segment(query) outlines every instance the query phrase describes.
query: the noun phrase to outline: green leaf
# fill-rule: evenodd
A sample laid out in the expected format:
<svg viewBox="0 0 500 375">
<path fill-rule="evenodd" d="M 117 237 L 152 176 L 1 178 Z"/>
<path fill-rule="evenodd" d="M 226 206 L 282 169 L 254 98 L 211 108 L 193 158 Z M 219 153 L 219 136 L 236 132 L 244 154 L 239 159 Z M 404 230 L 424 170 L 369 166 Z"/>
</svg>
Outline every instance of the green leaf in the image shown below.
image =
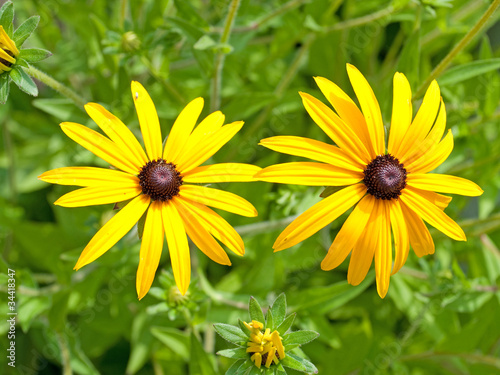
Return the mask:
<svg viewBox="0 0 500 375">
<path fill-rule="evenodd" d="M 264 315 L 261 307 L 257 300 L 253 297 L 250 297 L 249 306 L 249 312 L 251 320 L 254 320 L 259 322 L 264 323 L 265 321 Z"/>
<path fill-rule="evenodd" d="M 18 27 L 15 31 L 13 35 L 13 39 L 19 49 L 26 40 L 33 32 L 37 27 L 41 16 L 36 15 L 29 18 Z"/>
<path fill-rule="evenodd" d="M 288 330 L 292 325 L 295 319 L 296 315 L 296 313 L 292 313 L 294 314 L 290 314 L 277 328 L 277 330 L 282 337 Z"/>
<path fill-rule="evenodd" d="M 29 64 L 28 63 L 25 59 L 21 58 L 17 58 L 16 61 L 16 65 L 26 68 L 29 68 Z"/>
<path fill-rule="evenodd" d="M 185 360 L 189 360 L 189 340 L 188 336 L 181 331 L 177 329 L 169 327 L 159 327 L 155 326 L 150 329 L 151 333 L 155 337 L 175 353 L 181 357 Z"/>
<path fill-rule="evenodd" d="M 68 291 L 64 290 L 57 293 L 52 297 L 52 305 L 48 313 L 48 317 L 49 323 L 51 327 L 54 331 L 62 332 L 65 326 L 68 308 L 68 303 L 70 295 Z"/>
<path fill-rule="evenodd" d="M 13 28 L 14 10 L 13 4 L 10 0 L 4 4 L 0 10 L 0 23 L 4 28 L 7 34 L 11 37 L 12 37 Z"/>
<path fill-rule="evenodd" d="M 203 35 L 193 46 L 194 49 L 199 50 L 204 50 L 209 49 L 213 47 L 217 44 L 214 40 L 207 35 Z"/>
<path fill-rule="evenodd" d="M 246 348 L 232 348 L 230 349 L 226 349 L 218 351 L 217 354 L 218 355 L 229 358 L 236 359 L 247 359 L 250 355 L 246 352 Z"/>
<path fill-rule="evenodd" d="M 7 73 L 0 75 L 0 104 L 5 104 L 8 98 L 10 91 L 10 83 L 9 76 Z"/>
<path fill-rule="evenodd" d="M 266 314 L 266 321 L 265 326 L 266 330 L 268 327 L 272 332 L 274 329 L 274 321 L 273 314 L 271 309 L 268 309 L 267 313 Z"/>
<path fill-rule="evenodd" d="M 272 329 L 273 330 L 275 329 L 274 327 L 279 326 L 284 320 L 286 315 L 286 311 L 287 307 L 286 302 L 286 298 L 285 293 L 281 293 L 276 299 L 273 303 L 273 304 L 270 310 L 272 311 L 272 315 L 274 319 L 274 326 Z"/>
<path fill-rule="evenodd" d="M 198 340 L 192 331 L 190 339 L 191 343 L 191 347 L 189 365 L 189 373 L 199 375 L 216 375 L 211 359 L 205 351 L 202 345 Z"/>
<path fill-rule="evenodd" d="M 286 357 L 279 362 L 284 366 L 298 371 L 317 374 L 319 370 L 309 361 L 303 358 L 301 358 L 291 353 L 287 353 Z"/>
<path fill-rule="evenodd" d="M 420 40 L 420 28 L 417 28 L 407 39 L 401 53 L 398 63 L 397 70 L 404 73 L 409 82 L 411 87 L 417 87 L 419 80 L 419 72 L 421 51 Z"/>
<path fill-rule="evenodd" d="M 231 367 L 226 371 L 225 375 L 236 375 L 238 372 L 239 367 L 245 362 L 243 360 L 239 360 L 235 362 L 231 365 Z"/>
<path fill-rule="evenodd" d="M 51 56 L 53 54 L 49 51 L 44 49 L 35 48 L 31 48 L 29 49 L 24 49 L 20 50 L 20 55 L 19 57 L 24 59 L 30 63 L 32 63 L 40 61 L 45 59 Z"/>
<path fill-rule="evenodd" d="M 248 360 L 244 362 L 243 362 L 236 372 L 236 374 L 240 375 L 241 374 L 248 374 L 248 372 L 247 372 L 251 367 L 255 367 L 252 361 Z"/>
<path fill-rule="evenodd" d="M 16 85 L 23 91 L 33 96 L 38 96 L 38 90 L 36 85 L 28 74 L 27 74 L 22 67 L 15 66 L 11 71 L 10 76 Z"/>
<path fill-rule="evenodd" d="M 477 76 L 500 68 L 500 58 L 492 58 L 494 59 L 481 60 L 475 61 L 457 66 L 451 68 L 444 73 L 442 75 L 438 80 L 438 83 L 443 86 L 456 84 L 460 82 Z"/>
<path fill-rule="evenodd" d="M 240 346 L 248 341 L 248 336 L 244 334 L 244 333 L 240 328 L 227 324 L 219 323 L 215 323 L 214 327 L 217 333 L 226 340 Z"/>
<path fill-rule="evenodd" d="M 300 330 L 302 331 L 298 331 L 292 332 L 283 336 L 283 345 L 302 345 L 312 341 L 318 337 L 320 335 L 317 332 L 308 330 Z"/>
<path fill-rule="evenodd" d="M 239 319 L 238 318 L 238 323 L 242 332 L 247 333 L 249 335 L 251 332 L 243 322 Z"/>
</svg>

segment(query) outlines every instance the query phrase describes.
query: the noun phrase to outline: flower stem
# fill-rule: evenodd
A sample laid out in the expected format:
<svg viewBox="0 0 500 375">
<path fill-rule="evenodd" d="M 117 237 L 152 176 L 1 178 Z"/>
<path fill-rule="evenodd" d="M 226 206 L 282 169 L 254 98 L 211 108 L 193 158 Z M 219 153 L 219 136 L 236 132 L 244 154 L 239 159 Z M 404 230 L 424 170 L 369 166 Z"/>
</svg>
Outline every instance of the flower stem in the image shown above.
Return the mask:
<svg viewBox="0 0 500 375">
<path fill-rule="evenodd" d="M 474 38 L 486 25 L 488 20 L 500 5 L 500 0 L 494 0 L 490 6 L 476 24 L 455 46 L 434 69 L 427 78 L 414 95 L 414 99 L 422 96 L 426 89 L 433 80 L 440 76 L 460 51 L 462 51 Z"/>
<path fill-rule="evenodd" d="M 220 106 L 220 95 L 222 76 L 222 72 L 226 54 L 224 51 L 219 48 L 219 49 L 215 56 L 214 73 L 212 85 L 211 102 L 211 112 L 216 111 Z M 225 21 L 223 32 L 220 39 L 220 46 L 222 46 L 228 42 L 232 29 L 237 12 L 240 4 L 240 0 L 232 0 L 229 9 L 228 14 Z"/>
<path fill-rule="evenodd" d="M 368 15 L 337 23 L 329 27 L 324 30 L 325 32 L 338 31 L 347 29 L 363 25 L 372 22 L 390 15 L 396 10 L 393 6 L 388 6 L 388 7 Z"/>
<path fill-rule="evenodd" d="M 73 101 L 75 105 L 83 110 L 84 105 L 88 102 L 83 98 L 76 93 L 71 89 L 61 83 L 45 73 L 31 66 L 27 69 L 25 69 L 26 73 L 65 96 Z"/>
<path fill-rule="evenodd" d="M 73 373 L 71 368 L 69 347 L 68 349 L 67 343 L 65 339 L 61 333 L 56 333 L 56 337 L 60 348 L 62 360 L 63 370 L 63 375 L 72 375 Z"/>
</svg>

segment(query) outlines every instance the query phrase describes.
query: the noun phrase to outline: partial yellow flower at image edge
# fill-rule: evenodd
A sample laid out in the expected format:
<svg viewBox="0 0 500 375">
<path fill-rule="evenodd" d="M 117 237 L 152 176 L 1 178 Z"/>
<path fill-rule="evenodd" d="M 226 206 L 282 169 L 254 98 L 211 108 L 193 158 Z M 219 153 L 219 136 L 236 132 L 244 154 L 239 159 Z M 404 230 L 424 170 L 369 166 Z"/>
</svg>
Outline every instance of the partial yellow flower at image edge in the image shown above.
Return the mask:
<svg viewBox="0 0 500 375">
<path fill-rule="evenodd" d="M 452 198 L 438 193 L 478 196 L 484 192 L 477 184 L 465 179 L 448 175 L 428 173 L 445 161 L 453 149 L 453 135 L 449 129 L 444 136 L 446 125 L 446 112 L 437 81 L 431 82 L 416 116 L 412 119 L 411 87 L 403 73 L 395 73 L 392 118 L 387 148 L 385 144 L 384 129 L 380 108 L 372 89 L 365 78 L 356 67 L 348 64 L 347 71 L 361 110 L 348 95 L 332 82 L 322 77 L 315 77 L 316 83 L 335 111 L 308 93 L 300 93 L 304 106 L 315 123 L 325 132 L 335 145 L 296 136 L 277 136 L 261 140 L 260 144 L 275 151 L 319 161 L 315 162 L 295 162 L 273 165 L 259 171 L 255 177 L 262 181 L 313 186 L 332 186 L 341 188 L 304 212 L 281 233 L 273 245 L 274 251 L 281 251 L 297 244 L 316 233 L 354 206 L 353 210 L 338 233 L 321 264 L 323 271 L 338 267 L 351 254 L 347 277 L 349 284 L 356 285 L 362 283 L 374 259 L 378 294 L 384 298 L 388 291 L 390 279 L 405 263 L 411 246 L 418 257 L 434 253 L 434 243 L 424 221 L 455 240 L 466 241 L 465 233 L 444 211 Z M 394 260 L 392 249 L 394 241 Z"/>
<path fill-rule="evenodd" d="M 131 200 L 94 235 L 81 254 L 75 267 L 77 270 L 99 258 L 129 232 L 142 216 L 146 214 L 136 285 L 138 297 L 142 299 L 150 289 L 159 264 L 165 236 L 167 241 L 175 281 L 182 295 L 186 293 L 190 284 L 191 270 L 188 236 L 199 249 L 215 262 L 225 265 L 231 265 L 231 261 L 217 239 L 236 254 L 242 256 L 244 252 L 244 245 L 240 236 L 229 223 L 208 206 L 248 217 L 257 216 L 257 211 L 248 201 L 232 193 L 196 184 L 238 181 L 254 181 L 253 177 L 261 168 L 249 164 L 225 163 L 201 166 L 232 138 L 243 127 L 243 122 L 239 121 L 224 125 L 225 117 L 220 111 L 212 113 L 195 126 L 205 103 L 201 97 L 191 101 L 178 116 L 163 147 L 159 119 L 152 99 L 140 83 L 132 81 L 131 88 L 145 146 L 145 151 L 131 131 L 116 117 L 99 104 L 90 103 L 85 106 L 87 113 L 96 123 L 106 136 L 80 124 L 66 122 L 61 124 L 63 133 L 117 169 L 110 169 L 91 167 L 63 167 L 43 173 L 39 178 L 50 183 L 83 187 L 68 193 L 59 198 L 54 204 L 66 207 L 77 207 L 115 203 Z"/>
</svg>

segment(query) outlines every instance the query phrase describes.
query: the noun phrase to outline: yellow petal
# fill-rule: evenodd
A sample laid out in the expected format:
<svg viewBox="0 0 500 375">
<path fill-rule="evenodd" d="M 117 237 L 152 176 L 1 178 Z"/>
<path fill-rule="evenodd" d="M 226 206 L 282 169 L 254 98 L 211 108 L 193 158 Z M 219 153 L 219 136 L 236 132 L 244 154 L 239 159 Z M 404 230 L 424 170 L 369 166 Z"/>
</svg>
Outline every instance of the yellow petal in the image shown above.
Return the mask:
<svg viewBox="0 0 500 375">
<path fill-rule="evenodd" d="M 416 115 L 403 140 L 400 151 L 405 152 L 413 146 L 413 145 L 418 144 L 427 136 L 436 118 L 440 103 L 440 92 L 439 85 L 435 79 L 430 85 L 425 95 L 422 103 Z"/>
<path fill-rule="evenodd" d="M 391 125 L 388 146 L 388 152 L 393 155 L 400 155 L 399 149 L 412 120 L 412 102 L 411 100 L 412 96 L 410 84 L 403 73 L 396 72 L 393 79 L 393 101 Z"/>
<path fill-rule="evenodd" d="M 443 163 L 448 157 L 453 149 L 453 136 L 450 129 L 448 133 L 444 139 L 436 145 L 430 148 L 429 151 L 418 159 L 406 166 L 405 166 L 406 170 L 410 173 L 426 173 L 433 170 Z"/>
<path fill-rule="evenodd" d="M 41 180 L 50 183 L 62 185 L 83 186 L 83 187 L 94 186 L 112 186 L 121 187 L 139 185 L 139 180 L 136 176 L 116 170 L 102 168 L 88 167 L 64 167 L 45 172 L 37 178 Z"/>
<path fill-rule="evenodd" d="M 278 237 L 273 246 L 276 252 L 293 246 L 316 233 L 341 215 L 360 200 L 366 194 L 366 187 L 362 184 L 357 184 L 345 188 L 325 198 L 310 208 L 302 214 L 289 225 L 285 229 Z"/>
<path fill-rule="evenodd" d="M 150 200 L 148 196 L 144 195 L 139 195 L 124 207 L 97 232 L 85 248 L 81 254 L 74 269 L 77 270 L 95 260 L 103 254 L 113 246 L 131 229 L 144 213 L 148 207 Z"/>
<path fill-rule="evenodd" d="M 140 259 L 136 279 L 136 289 L 140 301 L 148 292 L 153 282 L 160 260 L 163 246 L 164 237 L 164 232 L 162 220 L 162 202 L 156 201 L 151 203 L 146 217 L 140 252 Z"/>
<path fill-rule="evenodd" d="M 478 185 L 471 181 L 466 179 L 450 175 L 436 174 L 412 174 L 407 175 L 407 182 L 409 186 L 415 187 L 420 189 L 451 194 L 458 194 L 466 196 L 478 196 L 482 194 L 483 190 Z"/>
<path fill-rule="evenodd" d="M 334 112 L 330 108 L 320 101 L 307 93 L 299 92 L 302 98 L 303 104 L 305 108 L 315 123 L 341 148 L 352 161 L 352 163 L 362 168 L 372 160 L 368 151 L 359 138 L 349 126 Z"/>
<path fill-rule="evenodd" d="M 65 194 L 53 203 L 53 204 L 65 207 L 80 207 L 94 205 L 99 205 L 120 202 L 136 197 L 142 192 L 142 188 L 137 184 L 130 186 L 124 186 L 120 187 L 114 186 L 101 186 L 85 187 Z"/>
<path fill-rule="evenodd" d="M 327 79 L 322 77 L 313 77 L 323 94 L 328 100 L 343 121 L 352 128 L 352 129 L 359 137 L 370 153 L 370 156 L 373 160 L 377 155 L 371 144 L 370 137 L 364 116 L 357 106 L 348 95 L 335 84 Z"/>
<path fill-rule="evenodd" d="M 452 197 L 447 196 L 443 195 L 433 192 L 420 189 L 416 188 L 412 186 L 413 191 L 414 191 L 427 200 L 438 207 L 442 210 L 444 210 L 452 200 Z"/>
<path fill-rule="evenodd" d="M 291 155 L 303 157 L 337 166 L 343 168 L 359 172 L 364 170 L 357 165 L 353 164 L 350 158 L 339 148 L 333 145 L 307 138 L 292 136 L 277 136 L 275 137 L 267 138 L 260 141 L 260 145 L 275 151 Z"/>
<path fill-rule="evenodd" d="M 9 71 L 13 68 L 7 66 L 0 62 L 0 71 Z"/>
<path fill-rule="evenodd" d="M 278 332 L 277 331 L 273 331 L 272 335 L 271 333 L 271 338 L 274 345 L 277 348 L 278 354 L 280 358 L 281 359 L 285 358 L 285 352 L 284 347 L 282 343 L 281 337 L 280 337 Z"/>
<path fill-rule="evenodd" d="M 80 124 L 65 122 L 60 125 L 64 133 L 70 138 L 100 158 L 106 161 L 117 168 L 135 175 L 138 174 L 139 170 L 136 165 L 136 163 L 131 156 L 124 153 L 122 151 L 116 144 L 107 138 L 87 127 Z"/>
<path fill-rule="evenodd" d="M 379 104 L 368 82 L 358 69 L 351 64 L 347 64 L 347 70 L 349 78 L 360 104 L 367 126 L 371 141 L 372 147 L 374 148 L 376 155 L 382 155 L 385 153 L 384 128 Z"/>
<path fill-rule="evenodd" d="M 375 229 L 379 232 L 379 236 L 377 242 L 374 259 L 375 259 L 375 266 L 377 287 L 377 291 L 380 297 L 384 298 L 387 293 L 389 286 L 391 273 L 392 259 L 392 251 L 389 211 L 388 205 L 383 201 L 378 201 L 382 208 Z"/>
<path fill-rule="evenodd" d="M 185 295 L 188 289 L 190 282 L 191 273 L 190 256 L 188 242 L 183 222 L 174 204 L 170 203 L 162 204 L 162 217 L 165 233 L 167 240 L 174 278 L 177 286 L 182 295 Z"/>
<path fill-rule="evenodd" d="M 146 150 L 150 160 L 155 160 L 162 157 L 162 140 L 159 120 L 155 106 L 151 98 L 143 86 L 138 81 L 132 81 L 131 86 L 132 95 L 136 109 Z"/>
<path fill-rule="evenodd" d="M 193 201 L 240 215 L 250 217 L 254 217 L 258 215 L 257 211 L 252 204 L 235 194 L 217 189 L 202 186 L 190 185 L 182 185 L 180 188 L 180 195 L 185 198 Z"/>
<path fill-rule="evenodd" d="M 357 172 L 337 167 L 333 165 L 313 162 L 289 162 L 291 163 L 276 164 L 263 169 L 256 174 L 255 178 L 262 181 L 289 184 L 313 186 L 341 186 L 354 184 L 363 180 L 363 172 L 359 171 Z"/>
<path fill-rule="evenodd" d="M 190 149 L 194 147 L 201 141 L 211 134 L 215 132 L 221 128 L 225 120 L 225 116 L 220 111 L 216 111 L 207 116 L 207 117 L 198 124 L 189 137 L 187 149 Z"/>
<path fill-rule="evenodd" d="M 212 236 L 199 220 L 198 216 L 192 215 L 190 211 L 177 199 L 174 199 L 173 201 L 183 221 L 188 236 L 199 249 L 212 260 L 217 263 L 225 265 L 231 265 L 230 260 L 226 253 L 216 240 Z"/>
<path fill-rule="evenodd" d="M 320 265 L 323 270 L 330 270 L 336 267 L 342 263 L 351 251 L 363 232 L 372 212 L 376 199 L 371 195 L 366 195 L 357 205 L 347 219 L 330 247 L 326 256 Z"/>
<path fill-rule="evenodd" d="M 255 181 L 254 175 L 261 170 L 261 168 L 250 164 L 236 163 L 221 163 L 219 164 L 209 165 L 197 167 L 182 175 L 183 181 L 187 183 L 209 183 L 232 182 L 240 182 Z"/>
<path fill-rule="evenodd" d="M 402 192 L 401 199 L 406 205 L 425 221 L 448 236 L 459 241 L 465 241 L 466 237 L 463 231 L 457 223 L 455 222 L 440 209 L 436 206 L 421 196 L 408 185 Z"/>
<path fill-rule="evenodd" d="M 4 29 L 2 25 L 0 25 L 0 39 L 5 46 L 15 55 L 13 56 L 18 56 L 20 52 L 19 51 L 15 43 L 9 36 Z"/>
<path fill-rule="evenodd" d="M 176 196 L 176 201 L 189 211 L 191 215 L 197 218 L 198 220 L 208 231 L 211 234 L 236 254 L 241 256 L 244 255 L 244 243 L 240 236 L 229 223 L 214 211 L 202 204 L 186 199 L 181 196 Z"/>
<path fill-rule="evenodd" d="M 221 148 L 240 130 L 243 125 L 243 121 L 239 121 L 223 126 L 217 131 L 209 135 L 197 144 L 196 147 L 189 148 L 188 144 L 188 150 L 180 155 L 177 161 L 178 170 L 182 173 L 186 173 L 192 169 L 198 166 L 207 160 L 217 152 Z"/>
<path fill-rule="evenodd" d="M 390 218 L 390 223 L 391 223 L 394 240 L 395 252 L 395 258 L 392 272 L 392 276 L 397 273 L 405 263 L 407 259 L 409 251 L 409 238 L 408 231 L 403 213 L 401 207 L 400 200 L 392 200 L 389 202 Z"/>
<path fill-rule="evenodd" d="M 204 102 L 203 98 L 199 97 L 191 101 L 181 112 L 174 123 L 167 139 L 163 154 L 163 158 L 169 161 L 175 162 L 179 154 L 184 151 L 188 141 L 188 139 L 194 127 L 203 108 Z"/>
<path fill-rule="evenodd" d="M 123 122 L 99 104 L 95 103 L 88 103 L 85 107 L 88 114 L 112 141 L 116 143 L 123 153 L 131 156 L 131 161 L 133 161 L 135 166 L 139 169 L 146 164 L 148 160 L 142 147 L 134 135 Z"/>
<path fill-rule="evenodd" d="M 0 50 L 0 59 L 4 60 L 4 62 L 7 62 L 13 64 L 16 62 L 16 58 L 13 57 L 2 49 L 1 47 Z M 0 42 L 0 46 L 4 47 L 1 44 L 1 42 Z"/>
<path fill-rule="evenodd" d="M 421 218 L 410 209 L 401 201 L 401 206 L 407 227 L 409 238 L 410 243 L 416 255 L 419 257 L 435 253 L 435 248 L 433 240 L 426 226 Z"/>
<path fill-rule="evenodd" d="M 269 352 L 266 360 L 265 367 L 269 368 L 275 356 L 276 352 L 276 348 L 272 347 Z"/>
</svg>

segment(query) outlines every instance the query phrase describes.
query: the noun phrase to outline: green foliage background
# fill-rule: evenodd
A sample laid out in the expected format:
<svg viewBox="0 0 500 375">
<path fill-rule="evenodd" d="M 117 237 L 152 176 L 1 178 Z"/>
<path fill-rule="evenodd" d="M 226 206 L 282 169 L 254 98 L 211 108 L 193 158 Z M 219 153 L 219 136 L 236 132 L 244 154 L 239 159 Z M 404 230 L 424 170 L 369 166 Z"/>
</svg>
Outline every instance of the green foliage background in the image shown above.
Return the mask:
<svg viewBox="0 0 500 375">
<path fill-rule="evenodd" d="M 79 374 L 223 374 L 232 362 L 213 353 L 231 346 L 214 334 L 213 322 L 235 324 L 238 318 L 247 319 L 247 303 L 251 294 L 267 305 L 281 292 L 286 292 L 290 312 L 298 312 L 293 329 L 314 329 L 322 335 L 304 348 L 304 354 L 317 366 L 320 374 L 464 374 L 487 375 L 500 373 L 500 194 L 500 110 L 500 12 L 496 13 L 480 36 L 459 53 L 448 70 L 438 78 L 455 142 L 453 154 L 437 171 L 472 179 L 486 191 L 480 198 L 454 197 L 446 212 L 463 226 L 469 241 L 460 244 L 432 230 L 437 253 L 419 260 L 412 252 L 404 268 L 392 278 L 386 299 L 378 298 L 372 270 L 360 287 L 346 284 L 347 261 L 335 271 L 321 272 L 319 264 L 347 215 L 294 248 L 273 254 L 271 246 L 290 218 L 317 202 L 322 189 L 261 183 L 222 184 L 223 188 L 241 195 L 256 205 L 260 216 L 253 219 L 224 215 L 242 234 L 247 248 L 245 258 L 231 256 L 232 268 L 210 262 L 199 250 L 192 248 L 193 278 L 188 302 L 181 307 L 173 304 L 172 280 L 166 244 L 153 290 L 139 303 L 134 289 L 140 243 L 134 230 L 97 261 L 75 273 L 72 269 L 84 245 L 113 213 L 111 206 L 65 209 L 51 204 L 71 187 L 52 186 L 36 179 L 43 171 L 64 166 L 105 164 L 65 136 L 57 124 L 66 120 L 97 128 L 83 111 L 64 97 L 40 83 L 38 98 L 30 97 L 12 86 L 8 102 L 0 108 L 0 246 L 1 256 L 0 297 L 0 363 L 7 373 L 34 374 L 72 373 Z M 257 146 L 259 139 L 275 135 L 304 136 L 326 141 L 326 137 L 306 114 L 297 91 L 306 91 L 324 100 L 311 77 L 322 76 L 334 81 L 354 98 L 345 69 L 346 61 L 360 68 L 375 90 L 388 131 L 392 101 L 392 76 L 397 70 L 408 75 L 414 94 L 433 69 L 484 13 L 492 1 L 434 0 L 343 0 L 242 1 L 228 45 L 218 44 L 230 1 L 113 0 L 109 1 L 15 0 L 16 25 L 35 13 L 41 16 L 40 26 L 25 45 L 50 50 L 54 56 L 36 66 L 74 89 L 84 99 L 101 103 L 138 134 L 139 128 L 130 92 L 130 80 L 138 80 L 147 88 L 157 107 L 164 135 L 187 102 L 201 95 L 207 101 L 202 116 L 210 113 L 215 54 L 227 53 L 223 70 L 220 108 L 228 121 L 245 120 L 244 129 L 213 157 L 213 162 L 245 162 L 265 166 L 294 159 Z M 18 320 L 16 340 L 16 370 L 6 367 L 7 267 L 16 270 Z"/>
</svg>

